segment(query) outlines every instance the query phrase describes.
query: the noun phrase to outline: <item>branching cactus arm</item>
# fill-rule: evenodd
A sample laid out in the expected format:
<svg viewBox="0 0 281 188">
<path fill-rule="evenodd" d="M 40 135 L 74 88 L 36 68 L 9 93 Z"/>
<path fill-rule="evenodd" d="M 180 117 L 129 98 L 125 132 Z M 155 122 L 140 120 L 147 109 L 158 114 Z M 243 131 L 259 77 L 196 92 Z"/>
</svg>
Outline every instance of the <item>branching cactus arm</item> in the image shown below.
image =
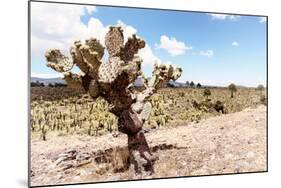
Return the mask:
<svg viewBox="0 0 281 188">
<path fill-rule="evenodd" d="M 76 64 L 80 69 L 82 71 L 86 74 L 90 75 L 91 77 L 96 79 L 97 77 L 99 68 L 101 64 L 102 64 L 101 59 L 104 54 L 104 47 L 100 44 L 98 40 L 92 38 L 90 39 L 85 41 L 85 44 L 82 44 L 81 41 L 75 41 L 73 46 L 70 49 L 70 51 L 74 64 Z"/>
<path fill-rule="evenodd" d="M 149 118 L 152 108 L 152 104 L 148 101 L 151 96 L 155 93 L 156 93 L 159 88 L 171 80 L 175 80 L 179 78 L 180 77 L 182 73 L 182 69 L 176 66 L 172 65 L 166 65 L 162 64 L 160 65 L 156 64 L 154 67 L 153 73 L 152 77 L 146 86 L 146 89 L 138 94 L 137 93 L 136 99 L 136 103 L 132 104 L 132 110 L 136 112 L 137 113 L 140 120 L 144 122 Z M 144 80 L 148 80 L 146 79 L 144 78 Z"/>
<path fill-rule="evenodd" d="M 59 49 L 51 49 L 46 52 L 45 55 L 47 62 L 47 66 L 55 70 L 55 71 L 64 73 L 66 72 L 70 72 L 74 65 L 75 64 L 79 67 L 82 72 L 89 75 L 94 78 L 96 78 L 98 73 L 99 68 L 101 64 L 101 59 L 104 54 L 104 47 L 100 44 L 98 40 L 92 38 L 90 39 L 85 41 L 85 44 L 82 44 L 81 41 L 75 41 L 73 45 L 70 49 L 70 53 L 72 57 L 73 58 L 70 58 L 62 54 Z M 71 77 L 66 78 L 69 80 Z M 72 75 L 74 74 L 69 74 Z"/>
<path fill-rule="evenodd" d="M 182 73 L 182 69 L 181 68 L 174 65 L 166 64 L 168 65 L 162 64 L 155 63 L 152 77 L 148 83 L 149 88 L 150 87 L 154 87 L 156 90 L 158 89 L 162 86 L 167 83 L 171 80 L 176 80 L 180 77 Z"/>
<path fill-rule="evenodd" d="M 51 68 L 58 72 L 67 72 L 71 70 L 74 64 L 72 60 L 68 57 L 67 57 L 61 53 L 59 49 L 51 49 L 47 51 L 46 50 L 45 57 L 47 61 L 47 63 L 46 65 Z"/>
<path fill-rule="evenodd" d="M 128 62 L 133 60 L 138 52 L 138 50 L 143 48 L 145 47 L 145 43 L 143 39 L 138 38 L 135 34 L 131 36 L 133 37 L 129 37 L 126 43 L 122 48 L 121 46 L 120 52 L 120 56 L 123 61 Z"/>
<path fill-rule="evenodd" d="M 105 43 L 107 50 L 109 54 L 109 58 L 112 57 L 116 56 L 120 56 L 120 52 L 122 47 L 123 47 L 124 40 L 123 31 L 121 28 L 122 27 L 112 27 L 112 25 L 109 29 L 109 30 L 105 37 Z"/>
</svg>

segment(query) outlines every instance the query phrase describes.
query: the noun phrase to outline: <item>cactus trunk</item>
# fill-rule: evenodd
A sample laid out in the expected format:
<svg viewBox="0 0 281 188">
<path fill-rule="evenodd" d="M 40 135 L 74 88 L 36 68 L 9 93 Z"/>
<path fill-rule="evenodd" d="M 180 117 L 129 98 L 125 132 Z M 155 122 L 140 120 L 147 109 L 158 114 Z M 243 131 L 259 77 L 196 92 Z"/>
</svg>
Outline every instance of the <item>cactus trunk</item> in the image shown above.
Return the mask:
<svg viewBox="0 0 281 188">
<path fill-rule="evenodd" d="M 140 131 L 135 134 L 129 135 L 128 136 L 128 146 L 130 157 L 130 161 L 134 168 L 136 174 L 140 174 L 140 175 L 144 172 L 148 172 L 148 174 L 152 174 L 154 171 L 153 165 L 154 161 L 147 142 L 144 134 L 143 131 Z"/>
<path fill-rule="evenodd" d="M 121 115 L 118 120 L 118 127 L 119 131 L 125 134 L 127 134 L 128 138 L 128 146 L 130 157 L 130 162 L 133 166 L 136 174 L 140 175 L 144 172 L 149 172 L 147 173 L 152 174 L 154 170 L 153 168 L 153 164 L 152 155 L 151 153 L 144 134 L 142 129 L 143 125 L 143 122 L 139 120 L 138 116 L 137 115 L 134 111 L 129 110 L 125 110 Z"/>
</svg>

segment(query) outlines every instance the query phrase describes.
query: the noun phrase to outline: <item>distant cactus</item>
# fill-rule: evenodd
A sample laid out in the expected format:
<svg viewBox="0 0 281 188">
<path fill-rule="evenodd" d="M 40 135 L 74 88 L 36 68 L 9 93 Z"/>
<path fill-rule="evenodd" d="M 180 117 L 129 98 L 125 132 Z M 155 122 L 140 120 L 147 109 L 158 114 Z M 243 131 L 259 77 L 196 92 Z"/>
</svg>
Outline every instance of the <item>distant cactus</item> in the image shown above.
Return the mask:
<svg viewBox="0 0 281 188">
<path fill-rule="evenodd" d="M 206 99 L 207 100 L 208 100 L 210 95 L 211 95 L 211 93 L 210 89 L 204 89 L 203 94 L 204 97 L 205 95 Z"/>
<path fill-rule="evenodd" d="M 259 91 L 260 91 L 261 96 L 262 96 L 265 89 L 265 87 L 261 84 L 259 85 L 258 85 L 256 89 Z"/>
<path fill-rule="evenodd" d="M 189 85 L 190 87 L 194 87 L 195 85 L 195 84 L 192 80 Z"/>
<path fill-rule="evenodd" d="M 228 88 L 230 90 L 231 94 L 231 98 L 235 97 L 234 96 L 234 92 L 238 91 L 237 90 L 237 89 L 236 85 L 232 83 L 232 84 L 229 85 Z"/>
<path fill-rule="evenodd" d="M 267 99 L 265 95 L 261 95 L 260 98 L 261 105 L 262 104 L 267 105 Z"/>
<path fill-rule="evenodd" d="M 75 41 L 73 46 L 70 49 L 71 58 L 65 56 L 57 49 L 48 50 L 45 55 L 47 62 L 47 66 L 59 72 L 64 73 L 64 78 L 68 85 L 79 90 L 83 88 L 87 91 L 93 99 L 101 97 L 108 102 L 108 110 L 118 118 L 118 130 L 128 135 L 128 145 L 131 161 L 135 168 L 135 172 L 139 174 L 145 171 L 153 173 L 153 165 L 151 153 L 142 130 L 143 125 L 149 117 L 152 108 L 149 99 L 158 89 L 166 84 L 171 80 L 177 80 L 181 75 L 182 69 L 173 65 L 155 64 L 151 80 L 144 78 L 141 68 L 142 59 L 136 55 L 138 50 L 145 47 L 145 41 L 139 38 L 135 35 L 129 38 L 124 45 L 123 30 L 119 27 L 110 27 L 108 32 L 105 37 L 105 42 L 106 48 L 109 54 L 108 62 L 104 63 L 101 60 L 104 54 L 104 47 L 100 44 L 98 40 L 91 38 L 83 43 L 80 41 Z M 137 77 L 143 77 L 145 89 L 140 92 L 132 92 L 131 87 L 134 83 Z M 83 73 L 79 75 L 69 72 L 75 64 Z M 108 124 L 109 130 L 112 122 L 100 122 L 100 125 Z M 90 127 L 87 134 L 92 134 L 92 127 Z M 96 128 L 96 134 L 98 134 L 98 128 Z M 91 107 L 89 110 L 94 111 Z"/>
<path fill-rule="evenodd" d="M 44 124 L 41 130 L 41 136 L 43 141 L 46 141 L 47 128 L 45 124 Z"/>
<path fill-rule="evenodd" d="M 217 112 L 226 113 L 225 108 L 223 102 L 222 102 L 218 100 L 219 101 L 216 101 L 215 105 L 214 103 L 214 108 Z"/>
</svg>

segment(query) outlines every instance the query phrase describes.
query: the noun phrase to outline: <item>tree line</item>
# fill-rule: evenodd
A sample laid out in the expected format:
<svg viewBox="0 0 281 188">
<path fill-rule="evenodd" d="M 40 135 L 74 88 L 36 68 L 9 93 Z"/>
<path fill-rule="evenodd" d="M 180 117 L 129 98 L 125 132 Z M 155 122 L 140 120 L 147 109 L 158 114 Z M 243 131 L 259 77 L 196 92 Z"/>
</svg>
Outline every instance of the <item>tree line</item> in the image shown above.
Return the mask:
<svg viewBox="0 0 281 188">
<path fill-rule="evenodd" d="M 61 83 L 48 83 L 46 86 L 44 83 L 40 82 L 38 80 L 35 82 L 31 82 L 31 87 L 65 87 L 68 85 Z"/>
</svg>

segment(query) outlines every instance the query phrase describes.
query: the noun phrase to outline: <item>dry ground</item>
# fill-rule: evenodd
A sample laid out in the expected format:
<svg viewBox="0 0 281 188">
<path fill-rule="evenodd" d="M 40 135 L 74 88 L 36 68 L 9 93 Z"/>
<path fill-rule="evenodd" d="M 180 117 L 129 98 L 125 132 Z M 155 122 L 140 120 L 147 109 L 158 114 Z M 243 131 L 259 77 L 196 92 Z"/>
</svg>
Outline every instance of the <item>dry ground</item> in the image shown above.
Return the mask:
<svg viewBox="0 0 281 188">
<path fill-rule="evenodd" d="M 84 182 L 113 181 L 142 178 L 152 178 L 202 175 L 261 171 L 266 171 L 266 107 L 261 105 L 253 109 L 248 108 L 240 112 L 208 118 L 200 121 L 199 123 L 192 123 L 185 125 L 172 128 L 162 128 L 154 130 L 150 130 L 146 135 L 148 141 L 154 155 L 159 157 L 155 164 L 155 172 L 153 175 L 135 176 L 132 168 L 127 169 L 124 167 L 127 155 L 126 150 L 127 140 L 125 135 L 113 135 L 109 134 L 98 137 L 84 136 L 75 135 L 69 136 L 57 137 L 44 141 L 37 139 L 32 139 L 31 144 L 31 182 L 32 186 L 41 185 L 79 183 Z"/>
</svg>

